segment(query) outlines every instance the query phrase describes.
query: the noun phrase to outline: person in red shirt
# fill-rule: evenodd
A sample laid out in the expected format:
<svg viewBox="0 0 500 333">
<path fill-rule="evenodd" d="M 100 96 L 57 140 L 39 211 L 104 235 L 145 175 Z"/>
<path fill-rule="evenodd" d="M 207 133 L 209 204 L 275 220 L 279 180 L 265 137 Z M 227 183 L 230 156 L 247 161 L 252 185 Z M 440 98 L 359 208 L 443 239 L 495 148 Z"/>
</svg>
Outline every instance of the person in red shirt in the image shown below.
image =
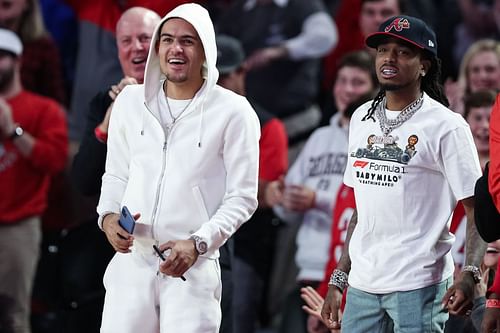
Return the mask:
<svg viewBox="0 0 500 333">
<path fill-rule="evenodd" d="M 0 294 L 5 294 L 13 299 L 12 319 L 17 332 L 29 332 L 30 297 L 37 261 L 39 256 L 41 239 L 40 218 L 47 205 L 47 194 L 51 175 L 64 169 L 68 151 L 68 141 L 65 114 L 57 102 L 24 90 L 20 80 L 20 58 L 22 54 L 22 45 L 19 37 L 9 30 L 0 29 L 0 263 Z"/>
<path fill-rule="evenodd" d="M 490 122 L 490 153 L 489 176 L 488 181 L 490 194 L 497 209 L 500 213 L 500 94 L 498 94 L 492 110 Z M 482 325 L 482 332 L 490 332 L 494 329 L 500 327 L 500 274 L 496 274 L 494 282 L 492 286 L 488 291 L 487 297 L 488 297 Z M 495 223 L 500 223 L 500 221 L 491 221 Z M 500 268 L 500 261 L 497 270 Z"/>
</svg>

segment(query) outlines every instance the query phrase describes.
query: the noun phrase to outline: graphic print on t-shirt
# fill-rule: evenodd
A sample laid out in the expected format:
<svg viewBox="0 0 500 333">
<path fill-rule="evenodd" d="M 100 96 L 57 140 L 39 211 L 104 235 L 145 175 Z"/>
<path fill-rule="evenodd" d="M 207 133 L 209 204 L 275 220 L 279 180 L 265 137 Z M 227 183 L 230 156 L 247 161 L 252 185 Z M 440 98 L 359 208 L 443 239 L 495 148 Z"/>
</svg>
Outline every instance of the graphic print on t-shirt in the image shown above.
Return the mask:
<svg viewBox="0 0 500 333">
<path fill-rule="evenodd" d="M 390 161 L 406 165 L 417 152 L 415 146 L 418 141 L 417 135 L 410 135 L 407 140 L 408 143 L 404 150 L 398 146 L 397 142 L 400 137 L 386 136 L 379 136 L 372 134 L 367 137 L 367 147 L 359 148 L 356 151 L 351 153 L 351 157 L 364 158 L 375 160 Z"/>
<path fill-rule="evenodd" d="M 356 151 L 351 153 L 351 157 L 356 158 L 353 164 L 355 176 L 361 184 L 385 187 L 392 187 L 399 182 L 403 175 L 407 172 L 407 163 L 417 154 L 416 145 L 419 139 L 417 135 L 413 134 L 408 137 L 407 141 L 407 145 L 401 148 L 396 141 L 400 140 L 398 136 L 378 136 L 372 133 L 367 139 L 368 144 L 364 147 L 356 149 Z"/>
</svg>

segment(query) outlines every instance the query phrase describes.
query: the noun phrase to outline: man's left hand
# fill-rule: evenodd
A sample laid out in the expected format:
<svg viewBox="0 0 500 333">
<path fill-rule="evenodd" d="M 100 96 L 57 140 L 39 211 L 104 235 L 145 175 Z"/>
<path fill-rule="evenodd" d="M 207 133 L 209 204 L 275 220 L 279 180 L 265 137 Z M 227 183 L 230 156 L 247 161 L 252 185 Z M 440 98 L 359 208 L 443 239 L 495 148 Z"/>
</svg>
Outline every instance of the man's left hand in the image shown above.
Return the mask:
<svg viewBox="0 0 500 333">
<path fill-rule="evenodd" d="M 176 240 L 174 241 L 169 241 L 160 246 L 160 250 L 165 253 L 170 252 L 168 256 L 166 254 L 166 259 L 160 266 L 160 273 L 174 277 L 181 277 L 196 261 L 198 257 L 198 253 L 192 240 Z"/>
<path fill-rule="evenodd" d="M 445 294 L 442 300 L 443 309 L 444 308 L 448 309 L 449 313 L 453 315 L 465 315 L 472 308 L 473 304 L 474 297 L 474 293 L 476 285 L 473 276 L 468 272 L 462 272 L 457 280 L 452 287 L 449 288 Z"/>
</svg>

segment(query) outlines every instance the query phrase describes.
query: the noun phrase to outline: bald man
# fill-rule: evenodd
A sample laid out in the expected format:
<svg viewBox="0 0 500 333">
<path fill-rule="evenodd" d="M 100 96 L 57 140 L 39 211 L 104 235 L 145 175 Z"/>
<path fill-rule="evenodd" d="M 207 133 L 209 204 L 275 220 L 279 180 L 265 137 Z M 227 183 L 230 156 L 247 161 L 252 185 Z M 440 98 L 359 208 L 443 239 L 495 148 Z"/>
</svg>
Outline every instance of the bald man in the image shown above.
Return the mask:
<svg viewBox="0 0 500 333">
<path fill-rule="evenodd" d="M 101 178 L 104 173 L 105 161 L 107 149 L 106 142 L 109 123 L 113 102 L 125 85 L 142 83 L 144 78 L 144 71 L 153 32 L 160 19 L 156 12 L 140 7 L 133 7 L 124 12 L 117 23 L 116 30 L 116 39 L 118 51 L 118 56 L 124 76 L 121 81 L 111 86 L 109 90 L 101 92 L 95 96 L 91 102 L 85 133 L 78 152 L 73 161 L 72 176 L 77 187 L 84 195 L 94 195 L 100 193 L 101 183 Z"/>
</svg>

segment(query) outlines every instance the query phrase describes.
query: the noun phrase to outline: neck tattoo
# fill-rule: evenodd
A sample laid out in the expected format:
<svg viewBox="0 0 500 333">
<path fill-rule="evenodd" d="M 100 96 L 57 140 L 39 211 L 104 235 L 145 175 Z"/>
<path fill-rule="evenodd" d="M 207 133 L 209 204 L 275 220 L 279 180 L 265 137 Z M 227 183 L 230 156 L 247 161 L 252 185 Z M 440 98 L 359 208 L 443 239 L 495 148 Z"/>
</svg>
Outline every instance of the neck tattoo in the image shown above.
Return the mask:
<svg viewBox="0 0 500 333">
<path fill-rule="evenodd" d="M 421 107 L 423 103 L 423 93 L 422 95 L 403 109 L 398 116 L 394 119 L 387 119 L 386 110 L 386 96 L 379 104 L 376 111 L 376 115 L 379 120 L 379 124 L 384 137 L 388 137 L 391 132 L 396 128 L 400 126 L 406 121 L 412 117 Z"/>
</svg>

